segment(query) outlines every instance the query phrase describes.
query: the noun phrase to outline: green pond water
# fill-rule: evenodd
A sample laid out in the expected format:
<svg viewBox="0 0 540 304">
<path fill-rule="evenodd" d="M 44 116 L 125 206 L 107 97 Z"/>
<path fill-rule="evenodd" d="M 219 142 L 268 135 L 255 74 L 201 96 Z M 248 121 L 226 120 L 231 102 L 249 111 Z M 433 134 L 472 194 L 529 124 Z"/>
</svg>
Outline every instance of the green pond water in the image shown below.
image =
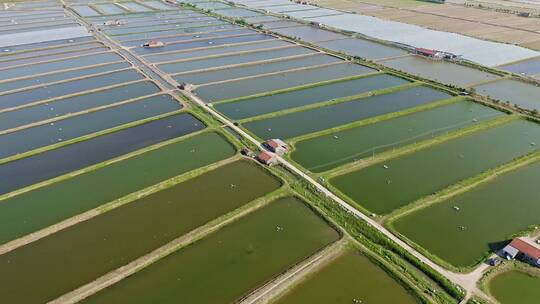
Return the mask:
<svg viewBox="0 0 540 304">
<path fill-rule="evenodd" d="M 0 243 L 4 243 L 51 225 L 58 222 L 129 194 L 199 167 L 207 165 L 234 155 L 235 149 L 221 136 L 216 133 L 205 133 L 142 154 L 60 182 L 4 200 L 0 202 Z"/>
<path fill-rule="evenodd" d="M 540 192 L 538 185 L 540 178 L 540 163 L 536 163 L 510 172 L 459 195 L 396 220 L 394 227 L 402 234 L 441 258 L 456 266 L 469 266 L 476 262 L 488 251 L 500 249 L 513 234 L 526 230 L 529 225 L 539 225 L 540 221 L 538 216 Z"/>
<path fill-rule="evenodd" d="M 301 201 L 294 198 L 283 198 L 244 217 L 209 236 L 167 257 L 132 276 L 88 299 L 85 303 L 233 303 L 252 290 L 339 238 L 338 233 Z"/>
<path fill-rule="evenodd" d="M 417 75 L 426 78 L 436 80 L 443 83 L 461 86 L 496 79 L 500 76 L 475 69 L 444 61 L 437 61 L 416 56 L 409 56 L 407 57 L 393 59 L 381 62 L 381 64 L 406 72 L 413 75 Z"/>
<path fill-rule="evenodd" d="M 372 262 L 366 257 L 357 252 L 350 250 L 319 270 L 307 276 L 303 281 L 272 303 L 277 304 L 312 304 L 316 303 L 325 304 L 348 304 L 355 303 L 354 300 L 361 301 L 360 303 L 383 304 L 393 303 L 406 304 L 418 303 L 402 286 L 390 277 L 387 273 Z"/>
<path fill-rule="evenodd" d="M 205 86 L 196 89 L 196 93 L 207 102 L 212 102 L 267 92 L 324 81 L 349 77 L 374 72 L 376 71 L 364 66 L 346 63 L 337 64 L 304 70 L 289 72 L 285 72 L 268 76 L 264 76 L 255 78 Z"/>
<path fill-rule="evenodd" d="M 6 254 L 0 256 L 0 284 L 4 287 L 0 291 L 0 301 L 7 303 L 44 303 L 95 279 L 151 251 L 204 224 L 280 187 L 280 182 L 260 167 L 248 161 L 237 161 L 177 185 L 115 209 Z M 32 292 L 28 292 L 28 286 L 32 286 Z"/>
<path fill-rule="evenodd" d="M 466 127 L 481 121 L 494 118 L 504 114 L 503 113 L 476 103 L 465 101 L 456 103 L 373 124 L 337 132 L 296 143 L 295 151 L 291 155 L 292 159 L 312 172 L 322 172 L 356 160 L 413 143 L 424 140 L 462 128 Z"/>
<path fill-rule="evenodd" d="M 216 109 L 232 119 L 240 119 L 307 105 L 338 98 L 360 94 L 370 91 L 408 83 L 403 79 L 389 75 L 383 74 L 357 79 L 345 81 L 282 93 L 247 99 L 235 102 L 214 105 Z"/>
<path fill-rule="evenodd" d="M 530 144 L 540 142 L 540 128 L 535 123 L 519 120 L 453 140 L 410 154 L 343 175 L 333 178 L 331 183 L 356 202 L 370 211 L 383 215 L 424 196 L 429 195 L 467 178 L 471 177 L 531 152 L 538 150 L 539 146 Z"/>
<path fill-rule="evenodd" d="M 268 73 L 280 72 L 281 71 L 318 65 L 338 62 L 342 60 L 332 56 L 320 54 L 322 55 L 305 56 L 304 57 L 264 63 L 253 64 L 249 66 L 242 66 L 234 68 L 230 68 L 213 71 L 206 71 L 180 75 L 174 78 L 180 81 L 187 83 L 198 84 L 234 79 L 258 75 Z"/>
<path fill-rule="evenodd" d="M 523 108 L 540 111 L 540 86 L 514 80 L 506 79 L 484 85 L 476 86 L 475 88 L 479 94 L 483 94 L 502 101 L 507 101 L 512 104 L 516 104 Z"/>
<path fill-rule="evenodd" d="M 536 276 L 537 277 L 515 270 L 505 272 L 494 277 L 489 283 L 489 289 L 491 294 L 502 304 L 537 304 L 540 298 L 540 277 Z"/>
<path fill-rule="evenodd" d="M 432 89 L 428 87 L 419 86 L 390 93 L 368 97 L 317 108 L 249 122 L 243 125 L 259 137 L 264 139 L 275 138 L 291 138 L 306 134 L 336 127 L 357 121 L 430 103 L 439 100 L 450 98 L 451 96 L 446 93 Z"/>
</svg>

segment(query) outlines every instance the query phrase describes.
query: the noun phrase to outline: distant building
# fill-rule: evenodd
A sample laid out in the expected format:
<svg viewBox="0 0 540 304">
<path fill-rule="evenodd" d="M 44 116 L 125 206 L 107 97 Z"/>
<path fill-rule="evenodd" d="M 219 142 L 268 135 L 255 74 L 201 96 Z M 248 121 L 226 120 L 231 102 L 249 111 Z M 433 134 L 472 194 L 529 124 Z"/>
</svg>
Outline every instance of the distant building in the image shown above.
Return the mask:
<svg viewBox="0 0 540 304">
<path fill-rule="evenodd" d="M 116 20 L 109 20 L 104 23 L 104 25 L 109 26 L 118 26 L 126 24 L 126 21 L 122 20 L 114 19 Z"/>
<path fill-rule="evenodd" d="M 268 165 L 272 165 L 277 163 L 277 159 L 275 155 L 272 154 L 265 151 L 263 151 L 257 155 L 257 160 L 264 164 Z"/>
<path fill-rule="evenodd" d="M 502 249 L 503 254 L 506 259 L 510 260 L 514 259 L 519 256 L 523 258 L 526 261 L 532 264 L 537 267 L 540 267 L 540 245 L 533 243 L 535 242 L 530 241 L 525 238 L 515 238 L 512 242 Z"/>
<path fill-rule="evenodd" d="M 460 57 L 454 54 L 447 52 L 442 51 L 423 48 L 414 48 L 414 53 L 418 55 L 435 59 L 447 59 L 452 60 L 459 59 Z"/>
<path fill-rule="evenodd" d="M 143 43 L 143 47 L 148 48 L 159 48 L 165 46 L 165 45 L 162 41 L 158 40 L 150 40 L 150 41 L 144 44 Z"/>
<path fill-rule="evenodd" d="M 288 152 L 289 148 L 288 144 L 287 144 L 283 141 L 280 139 L 270 139 L 265 142 L 264 145 L 266 148 L 275 153 L 281 155 L 287 152 Z"/>
</svg>

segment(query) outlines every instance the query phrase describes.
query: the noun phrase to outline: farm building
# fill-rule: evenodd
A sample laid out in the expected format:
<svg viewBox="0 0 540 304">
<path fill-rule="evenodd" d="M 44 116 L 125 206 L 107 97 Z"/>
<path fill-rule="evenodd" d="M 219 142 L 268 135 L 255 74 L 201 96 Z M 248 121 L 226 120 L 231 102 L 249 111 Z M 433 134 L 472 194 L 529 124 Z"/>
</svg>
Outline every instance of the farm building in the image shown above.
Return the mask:
<svg viewBox="0 0 540 304">
<path fill-rule="evenodd" d="M 143 43 L 143 47 L 148 48 L 159 48 L 164 46 L 165 45 L 162 41 L 158 40 L 150 40 L 150 41 L 144 44 Z"/>
<path fill-rule="evenodd" d="M 269 153 L 265 151 L 264 151 L 257 155 L 257 160 L 258 160 L 262 163 L 268 165 L 272 165 L 277 163 L 277 159 L 276 156 Z"/>
<path fill-rule="evenodd" d="M 540 267 L 540 246 L 524 238 L 516 238 L 502 250 L 503 255 L 509 260 L 515 259 L 519 254 L 528 262 L 529 262 L 535 266 Z"/>
<path fill-rule="evenodd" d="M 285 153 L 289 150 L 289 146 L 283 141 L 279 139 L 270 139 L 265 142 L 264 145 L 267 148 L 271 151 L 277 154 L 281 155 Z"/>
</svg>

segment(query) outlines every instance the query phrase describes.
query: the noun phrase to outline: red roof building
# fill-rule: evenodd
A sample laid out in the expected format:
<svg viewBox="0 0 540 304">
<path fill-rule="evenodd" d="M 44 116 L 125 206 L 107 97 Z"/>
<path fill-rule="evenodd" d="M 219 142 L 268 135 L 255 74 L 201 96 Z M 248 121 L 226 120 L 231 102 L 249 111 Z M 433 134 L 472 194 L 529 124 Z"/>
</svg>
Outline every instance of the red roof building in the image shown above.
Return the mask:
<svg viewBox="0 0 540 304">
<path fill-rule="evenodd" d="M 277 159 L 275 155 L 272 154 L 265 151 L 264 151 L 257 155 L 257 159 L 262 163 L 268 165 L 272 165 L 277 163 Z"/>
<path fill-rule="evenodd" d="M 503 252 L 508 259 L 514 259 L 518 254 L 522 254 L 525 258 L 535 266 L 540 267 L 540 245 L 534 243 L 524 238 L 515 238 L 513 241 L 504 248 L 503 247 Z"/>
</svg>

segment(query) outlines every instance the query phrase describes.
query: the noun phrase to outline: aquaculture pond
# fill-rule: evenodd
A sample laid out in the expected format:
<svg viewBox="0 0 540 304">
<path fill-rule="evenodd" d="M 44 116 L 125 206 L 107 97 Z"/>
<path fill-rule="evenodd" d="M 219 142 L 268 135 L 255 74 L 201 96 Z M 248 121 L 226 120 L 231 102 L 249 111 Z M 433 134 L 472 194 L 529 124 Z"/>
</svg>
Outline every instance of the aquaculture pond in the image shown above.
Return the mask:
<svg viewBox="0 0 540 304">
<path fill-rule="evenodd" d="M 0 183 L 0 195 L 26 186 L 65 174 L 69 172 L 87 167 L 151 145 L 191 133 L 204 128 L 204 124 L 190 114 L 185 113 L 171 116 L 93 138 L 9 162 L 0 165 L 0 179 L 4 182 Z"/>
<path fill-rule="evenodd" d="M 392 225 L 397 231 L 439 257 L 456 266 L 470 266 L 480 261 L 483 256 L 490 251 L 495 251 L 507 244 L 512 235 L 527 230 L 529 226 L 538 224 L 538 219 L 540 190 L 537 183 L 540 178 L 540 162 L 532 164 L 501 175 L 468 191 L 405 216 L 396 220 Z M 452 250 L 459 247 L 461 250 Z"/>
<path fill-rule="evenodd" d="M 439 144 L 423 150 L 333 178 L 331 183 L 353 200 L 370 211 L 383 215 L 424 196 L 432 194 L 460 181 L 476 175 L 539 149 L 538 145 L 531 144 L 540 142 L 540 129 L 535 123 L 518 120 Z"/>
<path fill-rule="evenodd" d="M 124 70 L 126 71 L 113 72 L 105 75 L 95 76 L 73 81 L 55 84 L 43 87 L 26 90 L 4 95 L 0 95 L 0 110 L 15 107 L 27 105 L 42 100 L 59 97 L 70 94 L 78 93 L 84 91 L 97 89 L 130 81 L 140 80 L 144 76 L 133 70 Z"/>
<path fill-rule="evenodd" d="M 337 52 L 339 52 L 353 56 L 356 56 L 372 60 L 405 55 L 407 52 L 401 49 L 363 39 L 351 38 L 320 42 L 314 43 L 318 46 Z"/>
<path fill-rule="evenodd" d="M 201 98 L 208 102 L 212 102 L 268 92 L 298 86 L 330 80 L 344 78 L 375 72 L 373 69 L 359 65 L 347 63 L 339 63 L 326 66 L 276 74 L 218 84 L 210 85 L 198 88 L 195 91 Z"/>
<path fill-rule="evenodd" d="M 475 87 L 477 93 L 485 95 L 503 101 L 507 101 L 520 107 L 532 110 L 536 110 L 540 111 L 540 99 L 537 97 L 540 96 L 540 86 L 514 80 L 506 79 Z"/>
<path fill-rule="evenodd" d="M 26 66 L 30 64 L 41 62 L 51 61 L 59 59 L 63 59 L 67 57 L 77 57 L 91 54 L 104 52 L 110 50 L 105 47 L 99 47 L 99 48 L 74 51 L 68 53 L 52 54 L 34 57 L 16 59 L 14 60 L 0 61 L 0 69 L 11 68 L 17 66 Z"/>
<path fill-rule="evenodd" d="M 336 132 L 296 143 L 294 151 L 291 155 L 292 159 L 307 169 L 313 172 L 321 172 L 367 157 L 386 151 L 424 140 L 462 128 L 466 127 L 481 121 L 498 117 L 503 113 L 476 103 L 467 101 L 461 101 L 455 103 L 372 124 Z"/>
<path fill-rule="evenodd" d="M 44 303 L 72 290 L 128 263 L 135 259 L 160 247 L 196 228 L 236 209 L 259 197 L 279 188 L 281 183 L 259 166 L 246 161 L 239 161 L 224 166 L 189 180 L 117 208 L 8 253 L 0 256 L 0 282 L 4 287 L 1 297 L 5 303 Z M 27 289 L 28 283 L 33 286 L 31 294 Z"/>
<path fill-rule="evenodd" d="M 198 135 L 144 153 L 56 183 L 0 201 L 0 244 L 10 241 L 97 207 L 191 170 L 207 165 L 234 155 L 236 150 L 221 135 L 212 132 Z"/>
<path fill-rule="evenodd" d="M 272 39 L 274 39 L 274 37 L 268 35 L 258 34 L 251 34 L 249 35 L 245 35 L 234 37 L 212 38 L 204 40 L 196 41 L 187 41 L 176 43 L 171 43 L 166 45 L 162 48 L 153 49 L 151 48 L 138 48 L 134 50 L 139 54 L 149 54 L 160 53 L 164 52 L 185 50 L 204 47 L 224 45 L 238 43 L 242 43 Z"/>
<path fill-rule="evenodd" d="M 293 198 L 282 198 L 246 216 L 205 238 L 166 257 L 145 269 L 88 299 L 85 303 L 146 303 L 156 301 L 162 303 L 233 303 L 251 291 L 339 238 L 339 234 L 300 200 Z"/>
<path fill-rule="evenodd" d="M 236 102 L 229 102 L 214 105 L 216 109 L 232 119 L 241 119 L 296 107 L 308 105 L 339 98 L 360 94 L 371 91 L 404 84 L 409 83 L 406 80 L 389 75 L 383 74 L 362 78 L 336 82 L 329 84 L 317 86 L 275 94 L 241 100 Z"/>
<path fill-rule="evenodd" d="M 317 28 L 312 26 L 306 26 L 274 29 L 273 31 L 279 34 L 311 43 L 323 41 L 334 40 L 348 38 L 347 36 L 334 32 Z"/>
<path fill-rule="evenodd" d="M 341 61 L 341 59 L 331 56 L 322 54 L 320 55 L 305 56 L 299 58 L 287 59 L 278 61 L 254 63 L 249 65 L 210 71 L 205 71 L 179 75 L 175 78 L 178 80 L 186 83 L 199 84 L 222 81 L 226 81 L 246 77 L 257 76 L 262 74 L 279 72 L 287 70 L 302 68 L 324 64 L 335 63 Z"/>
<path fill-rule="evenodd" d="M 0 145 L 2 148 L 0 151 L 0 158 L 3 158 L 72 139 L 111 128 L 160 115 L 181 109 L 182 105 L 170 95 L 160 95 L 151 97 L 101 110 L 33 127 L 2 135 L 0 135 Z"/>
<path fill-rule="evenodd" d="M 170 30 L 138 33 L 119 36 L 114 36 L 114 39 L 121 42 L 126 41 L 137 39 L 145 39 L 145 40 L 153 38 L 171 35 L 179 35 L 184 34 L 199 33 L 208 31 L 217 30 L 231 29 L 240 28 L 236 25 L 228 24 L 220 24 L 216 25 L 208 25 L 199 27 L 187 28 L 179 28 Z"/>
<path fill-rule="evenodd" d="M 519 74 L 528 75 L 528 76 L 535 75 L 540 75 L 540 58 L 532 58 L 534 59 L 527 60 L 520 62 L 508 65 L 497 67 L 500 69 L 508 71 Z"/>
<path fill-rule="evenodd" d="M 327 129 L 354 122 L 360 120 L 427 104 L 439 100 L 452 97 L 446 93 L 429 88 L 429 87 L 418 86 L 411 88 L 402 90 L 391 93 L 362 98 L 354 100 L 308 110 L 245 123 L 244 126 L 259 137 L 264 139 L 275 138 L 290 138 Z"/>
<path fill-rule="evenodd" d="M 218 38 L 223 36 L 251 34 L 256 33 L 252 30 L 248 29 L 233 29 L 230 30 L 206 32 L 195 34 L 176 35 L 172 36 L 167 36 L 160 38 L 160 42 L 161 41 L 165 43 L 169 43 L 186 42 L 190 40 L 198 40 L 208 38 Z M 122 43 L 126 46 L 139 46 L 148 40 L 144 39 L 146 40 L 141 40 L 129 41 Z"/>
<path fill-rule="evenodd" d="M 122 61 L 122 57 L 112 52 L 102 53 L 89 55 L 80 57 L 41 63 L 36 63 L 31 65 L 19 67 L 14 67 L 0 71 L 0 80 L 4 81 L 20 77 L 28 76 L 32 76 L 43 73 L 49 73 L 55 71 L 68 69 L 100 64 Z"/>
<path fill-rule="evenodd" d="M 273 40 L 267 40 L 253 44 L 242 44 L 238 45 L 224 46 L 194 50 L 163 54 L 148 55 L 144 58 L 151 62 L 158 62 L 180 60 L 194 59 L 209 56 L 234 56 L 238 52 L 248 52 L 267 49 L 290 47 L 300 49 L 300 48 L 291 44 L 291 43 L 275 39 Z"/>
<path fill-rule="evenodd" d="M 389 67 L 406 72 L 413 75 L 418 75 L 422 77 L 435 80 L 447 84 L 459 86 L 469 85 L 487 81 L 499 78 L 499 76 L 472 68 L 444 61 L 437 61 L 416 56 L 407 56 L 407 57 L 392 59 L 379 62 L 382 64 Z"/>
<path fill-rule="evenodd" d="M 293 48 L 285 48 L 276 50 L 253 52 L 246 54 L 238 54 L 227 56 L 214 57 L 187 61 L 187 60 L 176 63 L 170 63 L 159 65 L 160 69 L 168 73 L 178 73 L 196 70 L 201 70 L 239 64 L 244 64 L 256 61 L 259 61 L 275 59 L 279 59 L 283 57 L 295 56 L 315 53 L 315 51 L 302 47 L 295 47 Z M 180 75 L 178 78 L 181 79 Z"/>
<path fill-rule="evenodd" d="M 408 293 L 403 287 L 389 276 L 384 270 L 380 268 L 363 255 L 353 250 L 349 250 L 337 258 L 313 273 L 307 275 L 298 285 L 294 286 L 282 296 L 272 303 L 279 304 L 289 304 L 328 303 L 339 304 L 362 303 L 384 304 L 391 303 L 409 304 L 418 303 L 415 298 Z"/>
<path fill-rule="evenodd" d="M 489 288 L 490 294 L 494 296 L 501 304 L 537 304 L 540 297 L 540 289 L 537 287 L 540 286 L 540 277 L 538 274 L 535 276 L 516 270 L 511 270 L 498 275 L 491 279 L 489 283 Z"/>
<path fill-rule="evenodd" d="M 53 102 L 42 103 L 34 106 L 22 108 L 22 109 L 0 113 L 0 130 L 5 130 L 48 119 L 56 118 L 68 114 L 74 113 L 108 105 L 125 100 L 159 92 L 159 88 L 150 81 L 145 81 L 116 87 L 91 93 L 60 99 Z"/>
<path fill-rule="evenodd" d="M 38 76 L 30 75 L 23 78 L 8 81 L 0 83 L 0 92 L 4 93 L 7 91 L 16 90 L 31 86 L 38 86 L 74 78 L 93 75 L 94 74 L 108 72 L 121 69 L 129 68 L 131 66 L 126 62 L 121 63 L 117 63 L 101 65 L 94 67 L 83 67 L 79 69 L 72 70 L 61 72 L 55 72 Z"/>
</svg>

